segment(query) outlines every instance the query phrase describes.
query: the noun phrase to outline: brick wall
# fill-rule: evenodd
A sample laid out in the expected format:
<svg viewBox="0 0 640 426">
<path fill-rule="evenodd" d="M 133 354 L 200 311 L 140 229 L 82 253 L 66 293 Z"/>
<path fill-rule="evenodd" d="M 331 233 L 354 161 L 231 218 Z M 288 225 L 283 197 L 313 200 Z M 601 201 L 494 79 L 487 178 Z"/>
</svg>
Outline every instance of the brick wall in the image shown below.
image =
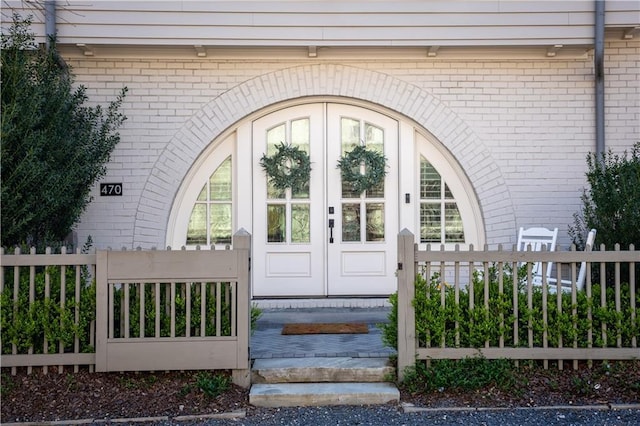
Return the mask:
<svg viewBox="0 0 640 426">
<path fill-rule="evenodd" d="M 130 89 L 123 109 L 128 118 L 121 130 L 121 142 L 115 151 L 103 182 L 112 181 L 124 183 L 124 197 L 99 197 L 97 193 L 77 229 L 81 243 L 90 233 L 98 247 L 163 246 L 167 220 L 176 191 L 189 167 L 211 140 L 248 114 L 273 103 L 302 96 L 331 95 L 357 98 L 379 104 L 412 118 L 433 134 L 454 154 L 472 182 L 483 211 L 488 243 L 514 243 L 516 227 L 530 225 L 557 226 L 561 232 L 561 244 L 568 244 L 566 229 L 580 204 L 579 196 L 585 183 L 585 155 L 595 147 L 592 60 L 478 61 L 455 60 L 393 61 L 312 62 L 193 59 L 70 59 L 78 83 L 84 84 L 92 101 L 104 103 L 112 99 L 124 84 Z M 606 47 L 606 145 L 617 152 L 630 148 L 640 137 L 640 40 L 609 42 Z"/>
</svg>

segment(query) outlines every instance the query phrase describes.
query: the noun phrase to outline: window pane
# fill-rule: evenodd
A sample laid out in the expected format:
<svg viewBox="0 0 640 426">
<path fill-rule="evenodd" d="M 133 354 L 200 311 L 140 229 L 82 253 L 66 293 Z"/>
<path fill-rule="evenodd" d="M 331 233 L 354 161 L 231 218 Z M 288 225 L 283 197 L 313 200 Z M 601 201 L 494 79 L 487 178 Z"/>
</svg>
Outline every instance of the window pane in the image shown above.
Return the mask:
<svg viewBox="0 0 640 426">
<path fill-rule="evenodd" d="M 293 120 L 291 123 L 291 144 L 297 146 L 301 149 L 308 153 L 309 153 L 310 134 L 309 121 L 308 117 L 303 119 Z"/>
<path fill-rule="evenodd" d="M 267 242 L 286 242 L 286 206 L 281 204 L 267 204 Z"/>
<path fill-rule="evenodd" d="M 372 125 L 368 123 L 365 123 L 365 144 L 367 148 L 374 150 L 384 155 L 384 133 L 382 129 L 378 127 Z"/>
<path fill-rule="evenodd" d="M 421 203 L 420 208 L 420 222 L 421 242 L 441 242 L 441 223 L 440 204 Z"/>
<path fill-rule="evenodd" d="M 421 157 L 420 168 L 420 199 L 441 199 L 441 178 L 439 174 L 427 160 Z"/>
<path fill-rule="evenodd" d="M 445 181 L 444 186 L 444 195 L 445 199 L 452 199 L 454 198 L 448 186 Z"/>
<path fill-rule="evenodd" d="M 366 203 L 366 241 L 384 241 L 385 237 L 384 232 L 384 203 Z"/>
<path fill-rule="evenodd" d="M 369 198 L 384 198 L 384 180 L 370 190 L 366 192 L 366 197 Z"/>
<path fill-rule="evenodd" d="M 342 204 L 342 241 L 347 242 L 356 242 L 361 240 L 360 235 L 360 231 L 361 227 L 360 222 L 360 204 Z"/>
<path fill-rule="evenodd" d="M 197 198 L 197 201 L 207 201 L 207 187 L 205 183 L 202 188 Z"/>
<path fill-rule="evenodd" d="M 272 128 L 267 131 L 267 155 L 270 156 L 276 153 L 276 145 L 281 143 L 286 143 L 286 128 L 284 123 Z"/>
<path fill-rule="evenodd" d="M 294 191 L 292 191 L 292 198 L 297 199 L 308 199 L 310 194 L 309 187 L 309 182 L 307 181 L 304 186 L 298 190 Z"/>
<path fill-rule="evenodd" d="M 357 192 L 352 189 L 351 184 L 345 183 L 347 182 L 342 182 L 342 197 L 345 198 L 360 198 L 360 193 Z"/>
<path fill-rule="evenodd" d="M 302 243 L 306 243 L 310 242 L 310 204 L 292 204 L 292 221 L 291 226 L 292 238 L 292 242 Z"/>
<path fill-rule="evenodd" d="M 206 208 L 206 204 L 197 203 L 194 206 L 190 217 L 188 226 L 186 244 L 191 245 L 207 245 L 207 237 Z"/>
<path fill-rule="evenodd" d="M 210 204 L 210 232 L 211 244 L 226 244 L 231 243 L 231 215 L 232 207 L 230 203 L 222 203 L 218 204 Z"/>
<path fill-rule="evenodd" d="M 231 164 L 231 157 L 228 157 L 217 169 L 210 177 L 210 200 L 231 200 L 232 196 L 232 187 Z"/>
<path fill-rule="evenodd" d="M 462 221 L 459 211 L 457 207 L 456 203 L 445 203 L 445 242 L 464 242 L 464 233 Z"/>
<path fill-rule="evenodd" d="M 286 195 L 286 189 L 276 189 L 267 179 L 267 198 L 272 199 L 284 199 Z"/>
<path fill-rule="evenodd" d="M 343 155 L 348 152 L 352 150 L 356 146 L 360 145 L 360 121 L 348 118 L 341 118 L 341 145 Z"/>
</svg>

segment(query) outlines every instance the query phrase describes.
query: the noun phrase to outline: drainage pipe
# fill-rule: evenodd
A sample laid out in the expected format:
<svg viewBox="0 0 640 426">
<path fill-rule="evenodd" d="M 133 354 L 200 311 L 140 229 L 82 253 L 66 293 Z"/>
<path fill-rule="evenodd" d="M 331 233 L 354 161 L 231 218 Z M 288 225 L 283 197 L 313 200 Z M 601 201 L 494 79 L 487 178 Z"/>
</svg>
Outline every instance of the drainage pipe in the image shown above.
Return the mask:
<svg viewBox="0 0 640 426">
<path fill-rule="evenodd" d="M 595 113 L 596 153 L 599 158 L 605 152 L 605 112 L 604 110 L 605 104 L 604 91 L 605 93 L 604 82 L 605 75 L 604 68 L 604 40 L 605 18 L 605 0 L 595 0 L 595 32 L 594 36 L 595 40 L 594 59 L 595 87 Z"/>
<path fill-rule="evenodd" d="M 51 40 L 56 34 L 56 5 L 55 0 L 45 0 L 44 4 L 45 12 L 45 43 L 48 50 L 50 46 Z"/>
</svg>

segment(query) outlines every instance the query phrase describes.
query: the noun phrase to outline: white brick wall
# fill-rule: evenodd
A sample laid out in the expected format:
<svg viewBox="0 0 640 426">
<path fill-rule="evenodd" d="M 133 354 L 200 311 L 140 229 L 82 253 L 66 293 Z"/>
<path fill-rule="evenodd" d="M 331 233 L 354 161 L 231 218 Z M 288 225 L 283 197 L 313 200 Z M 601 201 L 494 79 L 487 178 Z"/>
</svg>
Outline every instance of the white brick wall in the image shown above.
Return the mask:
<svg viewBox="0 0 640 426">
<path fill-rule="evenodd" d="M 593 61 L 587 60 L 487 61 L 435 60 L 325 63 L 320 60 L 312 62 L 193 59 L 70 59 L 77 82 L 86 85 L 91 101 L 103 103 L 112 99 L 123 85 L 130 89 L 123 109 L 128 118 L 121 130 L 121 142 L 115 150 L 104 181 L 124 182 L 124 197 L 99 197 L 97 193 L 77 229 L 81 243 L 90 233 L 98 247 L 163 246 L 169 210 L 183 177 L 199 154 L 218 134 L 248 114 L 273 103 L 303 96 L 328 95 L 351 97 L 379 104 L 415 120 L 437 137 L 454 154 L 472 182 L 483 211 L 488 243 L 514 243 L 517 227 L 530 225 L 557 226 L 561 232 L 560 244 L 568 244 L 566 230 L 580 204 L 579 196 L 585 183 L 586 155 L 595 148 Z M 640 40 L 609 42 L 606 47 L 606 146 L 619 153 L 640 139 Z"/>
</svg>

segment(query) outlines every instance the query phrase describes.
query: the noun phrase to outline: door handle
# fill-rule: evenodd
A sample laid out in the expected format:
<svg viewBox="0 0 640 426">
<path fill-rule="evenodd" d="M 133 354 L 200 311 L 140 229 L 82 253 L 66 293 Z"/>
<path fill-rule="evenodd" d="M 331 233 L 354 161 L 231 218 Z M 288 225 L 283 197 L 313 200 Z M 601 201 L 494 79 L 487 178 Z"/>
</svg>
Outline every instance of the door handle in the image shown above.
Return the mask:
<svg viewBox="0 0 640 426">
<path fill-rule="evenodd" d="M 333 219 L 329 219 L 329 223 L 330 237 L 329 242 L 331 245 L 334 241 L 333 235 L 333 231 L 335 224 L 335 220 Z"/>
</svg>

